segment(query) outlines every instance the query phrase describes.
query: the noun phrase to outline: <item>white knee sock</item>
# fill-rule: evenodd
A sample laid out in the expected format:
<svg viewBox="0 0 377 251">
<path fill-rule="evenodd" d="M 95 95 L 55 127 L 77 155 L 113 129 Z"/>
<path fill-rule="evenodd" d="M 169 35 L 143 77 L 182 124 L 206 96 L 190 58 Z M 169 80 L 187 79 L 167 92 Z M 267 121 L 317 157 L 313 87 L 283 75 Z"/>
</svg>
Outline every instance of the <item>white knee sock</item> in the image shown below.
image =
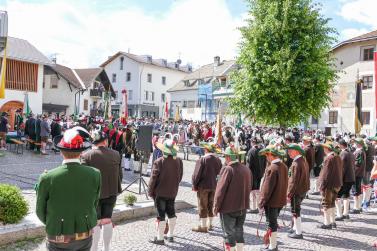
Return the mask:
<svg viewBox="0 0 377 251">
<path fill-rule="evenodd" d="M 208 219 L 206 218 L 200 218 L 200 227 L 203 227 L 201 228 L 207 227 L 207 223 Z"/>
<path fill-rule="evenodd" d="M 213 217 L 208 217 L 207 227 L 213 226 Z"/>
<path fill-rule="evenodd" d="M 98 249 L 98 245 L 101 233 L 101 229 L 98 225 L 93 228 L 93 237 L 92 237 L 93 239 L 91 249 L 91 251 L 97 251 Z"/>
<path fill-rule="evenodd" d="M 164 231 L 166 226 L 166 222 L 164 221 L 159 221 L 157 224 L 157 239 L 159 240 L 163 240 L 164 238 Z"/>
<path fill-rule="evenodd" d="M 336 207 L 337 217 L 342 217 L 343 215 L 342 207 L 342 203 L 341 199 L 337 199 L 335 202 Z"/>
<path fill-rule="evenodd" d="M 324 209 L 324 225 L 329 225 L 330 223 L 330 209 Z"/>
<path fill-rule="evenodd" d="M 169 230 L 167 236 L 170 237 L 174 237 L 174 231 L 176 223 L 177 218 L 175 217 L 173 218 L 168 219 Z M 205 217 L 205 219 L 207 223 L 207 219 Z"/>
<path fill-rule="evenodd" d="M 110 224 L 103 225 L 103 237 L 104 247 L 104 251 L 109 251 L 110 249 L 110 243 L 112 238 L 113 230 L 113 225 L 112 223 L 108 223 Z"/>
<path fill-rule="evenodd" d="M 350 201 L 347 197 L 347 199 L 344 199 L 343 202 L 343 214 L 344 216 L 348 216 L 349 214 L 350 205 Z"/>
<path fill-rule="evenodd" d="M 244 249 L 244 243 L 237 243 L 236 246 L 236 251 L 243 251 Z"/>
<path fill-rule="evenodd" d="M 327 211 L 329 211 L 329 215 L 330 223 L 335 223 L 335 208 L 331 208 Z"/>
<path fill-rule="evenodd" d="M 270 238 L 269 249 L 273 249 L 277 247 L 277 232 L 272 232 Z"/>
<path fill-rule="evenodd" d="M 257 198 L 255 190 L 254 190 L 252 191 L 251 192 L 251 210 L 256 210 L 257 208 Z"/>
<path fill-rule="evenodd" d="M 354 196 L 353 203 L 354 201 L 353 206 L 354 210 L 358 210 L 359 209 L 358 206 L 358 196 Z"/>
<path fill-rule="evenodd" d="M 298 218 L 294 218 L 294 220 L 296 228 L 295 231 L 296 229 L 296 234 L 298 235 L 302 234 L 302 227 L 301 222 L 302 224 L 301 219 L 301 217 L 296 217 Z"/>
</svg>

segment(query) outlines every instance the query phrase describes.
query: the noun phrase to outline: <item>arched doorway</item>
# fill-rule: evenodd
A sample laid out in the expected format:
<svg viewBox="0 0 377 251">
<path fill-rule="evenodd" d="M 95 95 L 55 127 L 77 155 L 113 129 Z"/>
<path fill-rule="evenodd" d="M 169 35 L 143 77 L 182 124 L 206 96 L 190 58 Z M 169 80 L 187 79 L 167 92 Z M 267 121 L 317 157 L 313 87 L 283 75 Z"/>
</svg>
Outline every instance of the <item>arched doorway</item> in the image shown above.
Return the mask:
<svg viewBox="0 0 377 251">
<path fill-rule="evenodd" d="M 10 127 L 10 131 L 12 131 L 14 130 L 15 114 L 16 110 L 19 109 L 23 109 L 23 102 L 19 101 L 8 101 L 8 102 L 1 106 L 0 109 L 0 113 L 5 112 L 7 112 L 9 115 L 8 119 L 9 121 Z"/>
</svg>

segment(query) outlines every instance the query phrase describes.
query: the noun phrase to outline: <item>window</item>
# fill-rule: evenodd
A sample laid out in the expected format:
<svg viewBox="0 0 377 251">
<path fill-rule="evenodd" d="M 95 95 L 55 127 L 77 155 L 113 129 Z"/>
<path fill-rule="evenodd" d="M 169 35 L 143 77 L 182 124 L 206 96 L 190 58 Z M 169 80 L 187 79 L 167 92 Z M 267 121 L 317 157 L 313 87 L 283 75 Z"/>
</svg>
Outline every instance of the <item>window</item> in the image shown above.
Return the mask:
<svg viewBox="0 0 377 251">
<path fill-rule="evenodd" d="M 154 101 L 154 97 L 155 95 L 154 94 L 156 93 L 152 92 L 151 93 L 151 101 Z"/>
<path fill-rule="evenodd" d="M 118 91 L 115 91 L 115 99 L 117 100 L 119 96 L 118 95 Z"/>
<path fill-rule="evenodd" d="M 329 124 L 337 124 L 338 122 L 337 123 L 338 117 L 338 111 L 330 111 L 329 114 Z"/>
<path fill-rule="evenodd" d="M 183 107 L 186 108 L 187 106 L 187 101 L 183 101 Z"/>
<path fill-rule="evenodd" d="M 369 111 L 367 112 L 362 112 L 362 124 L 365 125 L 369 125 L 370 123 L 370 113 Z"/>
<path fill-rule="evenodd" d="M 318 119 L 314 117 L 312 117 L 312 121 L 311 124 L 316 124 L 314 125 L 318 124 Z"/>
<path fill-rule="evenodd" d="M 373 87 L 373 76 L 371 75 L 367 76 L 363 76 L 362 78 L 363 82 L 363 87 L 362 85 L 363 90 L 370 89 L 374 88 Z"/>
<path fill-rule="evenodd" d="M 128 100 L 132 100 L 133 98 L 133 90 L 128 90 L 128 98 L 127 96 Z"/>
<path fill-rule="evenodd" d="M 127 72 L 126 79 L 127 82 L 131 81 L 131 72 Z"/>
<path fill-rule="evenodd" d="M 374 59 L 374 46 L 370 47 L 370 46 L 368 47 L 362 47 L 362 61 L 370 61 Z"/>
<path fill-rule="evenodd" d="M 161 94 L 161 101 L 164 102 L 165 102 L 166 98 L 165 99 L 165 94 L 163 94 L 165 93 Z"/>
<path fill-rule="evenodd" d="M 84 99 L 84 110 L 87 111 L 88 109 L 88 100 L 86 99 Z"/>
<path fill-rule="evenodd" d="M 164 75 L 162 78 L 162 85 L 166 85 L 166 77 Z"/>
<path fill-rule="evenodd" d="M 152 74 L 148 73 L 150 74 L 147 74 L 147 82 L 152 83 Z"/>
<path fill-rule="evenodd" d="M 50 88 L 53 89 L 57 89 L 58 87 L 58 79 L 56 75 L 51 75 L 50 80 Z"/>
<path fill-rule="evenodd" d="M 112 75 L 112 82 L 115 83 L 116 81 L 116 75 L 114 72 Z"/>
<path fill-rule="evenodd" d="M 144 97 L 147 102 L 149 94 L 148 91 L 145 91 L 145 96 Z"/>
<path fill-rule="evenodd" d="M 124 61 L 124 57 L 121 57 L 120 60 L 120 70 L 123 70 Z"/>
</svg>

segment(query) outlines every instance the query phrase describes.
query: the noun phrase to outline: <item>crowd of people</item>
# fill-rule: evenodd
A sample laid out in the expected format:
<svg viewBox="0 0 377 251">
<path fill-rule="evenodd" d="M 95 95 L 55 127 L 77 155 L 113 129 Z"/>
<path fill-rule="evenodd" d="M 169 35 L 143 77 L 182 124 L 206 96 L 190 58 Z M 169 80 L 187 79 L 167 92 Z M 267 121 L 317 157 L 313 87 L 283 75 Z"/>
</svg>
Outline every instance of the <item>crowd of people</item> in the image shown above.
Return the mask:
<svg viewBox="0 0 377 251">
<path fill-rule="evenodd" d="M 353 215 L 370 211 L 371 201 L 375 199 L 376 159 L 377 138 L 347 133 L 326 136 L 319 130 L 304 130 L 296 128 L 276 128 L 234 124 L 185 121 L 167 121 L 150 118 L 129 119 L 126 124 L 123 120 L 105 121 L 101 118 L 81 116 L 76 122 L 71 118 L 55 118 L 46 115 L 38 117 L 30 115 L 23 126 L 18 125 L 19 133 L 36 141 L 47 142 L 51 136 L 56 151 L 60 151 L 64 159 L 62 166 L 41 175 L 37 188 L 37 215 L 46 226 L 48 250 L 97 250 L 101 232 L 103 237 L 104 250 L 110 250 L 113 227 L 111 218 L 116 199 L 122 190 L 121 186 L 123 175 L 122 169 L 131 170 L 133 161 L 139 161 L 142 155 L 136 148 L 138 128 L 143 125 L 153 125 L 152 147 L 148 157 L 152 167 L 149 183 L 148 194 L 154 200 L 157 214 L 156 235 L 150 241 L 158 246 L 174 241 L 174 231 L 177 221 L 174 204 L 183 175 L 184 163 L 177 155 L 181 149 L 186 160 L 189 152 L 199 155 L 192 177 L 192 190 L 197 193 L 199 222 L 191 231 L 203 233 L 213 230 L 213 218 L 219 215 L 224 236 L 224 250 L 244 250 L 244 238 L 243 227 L 247 213 L 264 214 L 268 227 L 264 239 L 266 246 L 263 250 L 277 250 L 278 228 L 277 218 L 282 209 L 288 205 L 293 216 L 289 238 L 303 239 L 303 223 L 301 217 L 301 205 L 308 196 L 320 195 L 323 221 L 318 227 L 322 229 L 335 229 L 337 221 L 349 220 Z M 42 143 L 41 152 L 46 153 L 46 146 Z"/>
</svg>

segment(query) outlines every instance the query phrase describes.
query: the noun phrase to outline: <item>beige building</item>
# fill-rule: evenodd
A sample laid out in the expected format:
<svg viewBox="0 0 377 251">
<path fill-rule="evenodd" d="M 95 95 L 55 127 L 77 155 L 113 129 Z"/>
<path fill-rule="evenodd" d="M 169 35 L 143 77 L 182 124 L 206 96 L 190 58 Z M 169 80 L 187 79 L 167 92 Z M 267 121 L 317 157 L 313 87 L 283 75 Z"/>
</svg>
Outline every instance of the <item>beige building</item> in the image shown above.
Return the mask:
<svg viewBox="0 0 377 251">
<path fill-rule="evenodd" d="M 332 102 L 329 107 L 323 111 L 319 119 L 312 118 L 308 125 L 313 129 L 320 129 L 325 130 L 328 134 L 332 134 L 344 132 L 350 132 L 354 133 L 355 105 L 355 84 L 358 78 L 363 80 L 362 103 L 362 115 L 363 125 L 361 133 L 373 136 L 376 132 L 376 90 L 375 79 L 376 75 L 375 68 L 374 54 L 377 44 L 377 30 L 342 42 L 333 48 L 333 52 L 335 59 L 336 70 L 338 71 L 338 79 L 332 97 Z"/>
</svg>

